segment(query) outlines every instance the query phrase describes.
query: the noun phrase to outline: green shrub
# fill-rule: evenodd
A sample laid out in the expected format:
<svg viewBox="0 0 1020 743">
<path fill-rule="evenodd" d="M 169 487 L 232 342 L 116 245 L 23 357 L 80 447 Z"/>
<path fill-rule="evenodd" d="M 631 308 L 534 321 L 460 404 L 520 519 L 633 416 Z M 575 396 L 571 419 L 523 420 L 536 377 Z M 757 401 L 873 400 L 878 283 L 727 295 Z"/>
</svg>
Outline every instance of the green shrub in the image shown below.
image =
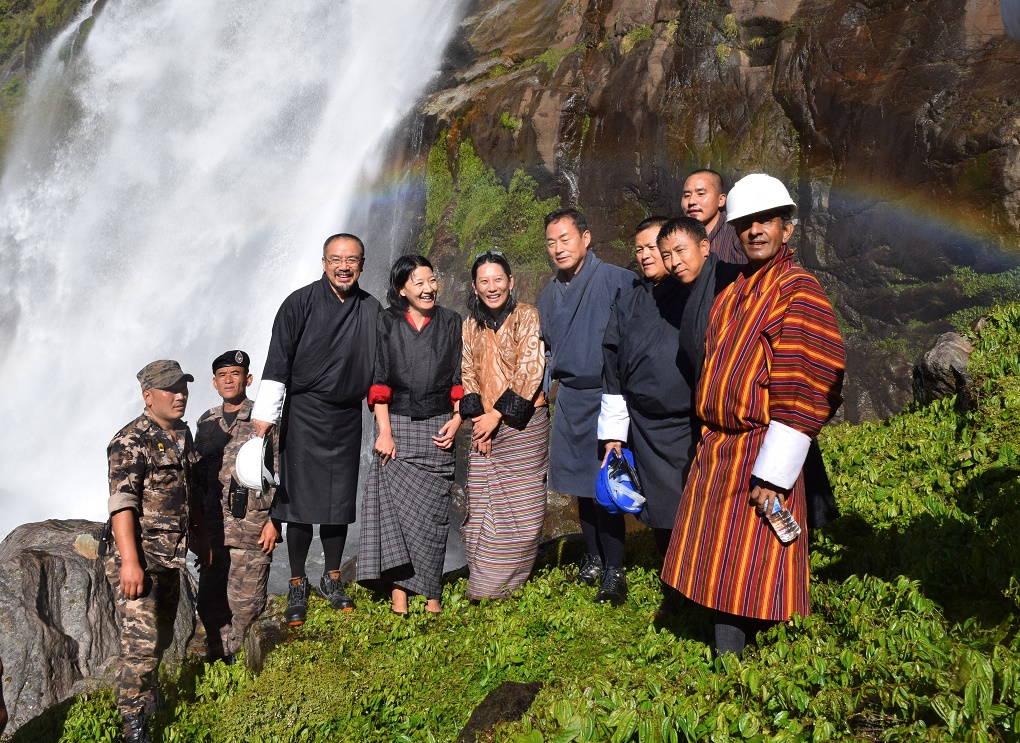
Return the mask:
<svg viewBox="0 0 1020 743">
<path fill-rule="evenodd" d="M 440 136 L 429 152 L 426 183 L 426 224 L 421 237 L 420 248 L 427 253 L 432 247 L 440 222 L 452 203 L 453 208 L 446 226 L 448 231 L 456 235 L 459 249 L 469 264 L 477 253 L 490 249 L 502 250 L 513 266 L 544 268 L 548 265 L 542 220 L 545 214 L 559 207 L 559 198 L 541 200 L 536 196 L 536 182 L 521 169 L 515 172 L 508 185 L 504 186 L 492 168 L 487 168 L 476 153 L 470 140 L 461 141 L 456 176 L 451 173 L 446 161 L 445 136 Z"/>
</svg>

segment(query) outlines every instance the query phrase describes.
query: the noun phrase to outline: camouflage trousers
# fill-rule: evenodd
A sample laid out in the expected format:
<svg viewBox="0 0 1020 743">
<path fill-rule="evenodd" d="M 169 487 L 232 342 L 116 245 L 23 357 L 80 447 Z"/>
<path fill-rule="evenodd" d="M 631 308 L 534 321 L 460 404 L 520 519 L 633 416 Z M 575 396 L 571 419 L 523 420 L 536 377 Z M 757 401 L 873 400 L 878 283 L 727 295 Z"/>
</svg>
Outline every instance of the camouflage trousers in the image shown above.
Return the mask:
<svg viewBox="0 0 1020 743">
<path fill-rule="evenodd" d="M 202 570 L 199 583 L 198 612 L 206 630 L 208 641 L 208 656 L 212 659 L 232 655 L 241 649 L 245 631 L 266 607 L 271 557 L 260 550 L 231 547 L 214 548 L 213 564 Z"/>
<path fill-rule="evenodd" d="M 158 666 L 163 654 L 172 642 L 180 592 L 181 577 L 179 569 L 146 570 L 146 589 L 144 595 L 134 600 L 127 599 L 119 589 L 120 569 L 116 559 L 106 559 L 105 571 L 115 594 L 115 603 L 120 625 L 120 656 L 114 683 L 117 706 L 122 715 L 153 712 L 155 697 L 154 689 Z"/>
</svg>

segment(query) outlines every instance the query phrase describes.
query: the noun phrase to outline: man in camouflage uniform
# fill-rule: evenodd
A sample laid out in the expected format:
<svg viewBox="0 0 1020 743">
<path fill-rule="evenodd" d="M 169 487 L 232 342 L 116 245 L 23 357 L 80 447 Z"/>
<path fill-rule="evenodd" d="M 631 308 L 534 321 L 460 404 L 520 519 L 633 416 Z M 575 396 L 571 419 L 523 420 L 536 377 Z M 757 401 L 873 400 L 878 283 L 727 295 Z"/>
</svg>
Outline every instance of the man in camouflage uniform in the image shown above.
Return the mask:
<svg viewBox="0 0 1020 743">
<path fill-rule="evenodd" d="M 190 531 L 195 541 L 193 549 L 204 564 L 210 560 L 208 542 L 194 494 L 195 465 L 198 459 L 189 429 L 183 421 L 188 395 L 187 383 L 194 378 L 182 371 L 177 361 L 161 360 L 147 364 L 137 375 L 146 407 L 141 415 L 118 432 L 108 446 L 110 496 L 108 506 L 116 546 L 106 561 L 106 574 L 115 592 L 115 602 L 121 625 L 120 656 L 115 679 L 115 693 L 118 708 L 124 719 L 125 743 L 149 743 L 148 719 L 153 710 L 154 696 L 153 687 L 160 658 L 172 640 L 180 588 L 181 570 L 185 565 Z"/>
<path fill-rule="evenodd" d="M 245 396 L 252 379 L 249 370 L 250 360 L 247 353 L 233 349 L 213 360 L 213 386 L 224 401 L 198 418 L 196 444 L 201 459 L 198 469 L 198 481 L 214 556 L 212 565 L 201 573 L 198 600 L 198 610 L 208 636 L 209 659 L 226 658 L 229 663 L 241 646 L 245 630 L 266 607 L 268 579 L 273 551 L 279 539 L 279 528 L 268 515 L 274 493 L 246 489 L 235 479 L 234 466 L 238 450 L 255 435 L 251 417 L 252 401 Z"/>
</svg>

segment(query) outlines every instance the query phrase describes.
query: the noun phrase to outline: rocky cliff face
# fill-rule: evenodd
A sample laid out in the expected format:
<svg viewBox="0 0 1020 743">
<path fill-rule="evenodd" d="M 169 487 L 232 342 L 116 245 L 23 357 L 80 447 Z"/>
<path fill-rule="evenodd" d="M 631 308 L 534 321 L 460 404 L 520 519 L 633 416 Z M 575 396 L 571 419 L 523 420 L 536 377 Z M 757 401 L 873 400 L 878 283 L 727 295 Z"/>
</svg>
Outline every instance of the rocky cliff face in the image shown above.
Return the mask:
<svg viewBox="0 0 1020 743">
<path fill-rule="evenodd" d="M 585 208 L 600 256 L 623 265 L 631 262 L 627 243 L 635 223 L 651 213 L 676 214 L 685 174 L 698 167 L 713 167 L 732 181 L 748 172 L 766 171 L 786 179 L 800 206 L 798 257 L 822 280 L 840 315 L 850 354 L 845 413 L 850 420 L 880 417 L 901 408 L 910 398 L 911 364 L 927 341 L 978 316 L 983 305 L 1016 294 L 1014 247 L 1020 227 L 1020 101 L 1013 79 L 1020 66 L 1020 47 L 1006 38 L 995 0 L 491 0 L 477 0 L 470 9 L 441 85 L 422 105 L 427 199 L 420 243 L 451 276 L 462 272 L 469 255 L 492 245 L 509 246 L 519 265 L 531 266 L 524 295 L 537 291 L 547 279 L 540 233 L 531 224 L 551 198 Z M 492 217 L 500 208 L 513 212 L 517 221 Z M 467 285 L 460 278 L 450 285 L 461 296 Z"/>
</svg>

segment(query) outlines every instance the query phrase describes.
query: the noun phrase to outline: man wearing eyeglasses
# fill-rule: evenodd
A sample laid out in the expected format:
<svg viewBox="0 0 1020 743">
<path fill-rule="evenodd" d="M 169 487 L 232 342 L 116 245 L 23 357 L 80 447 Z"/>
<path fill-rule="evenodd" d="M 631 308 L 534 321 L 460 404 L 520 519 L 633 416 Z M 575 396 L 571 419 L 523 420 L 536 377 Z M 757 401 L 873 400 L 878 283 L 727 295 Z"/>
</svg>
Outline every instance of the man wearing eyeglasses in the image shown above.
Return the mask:
<svg viewBox="0 0 1020 743">
<path fill-rule="evenodd" d="M 317 281 L 294 292 L 283 302 L 276 317 L 263 376 L 252 412 L 256 435 L 263 436 L 278 423 L 280 482 L 270 516 L 286 524 L 286 541 L 291 572 L 286 619 L 292 627 L 304 623 L 310 590 L 305 565 L 316 523 L 324 551 L 325 567 L 318 591 L 339 611 L 355 608 L 340 579 L 339 570 L 349 524 L 356 519 L 356 498 L 361 447 L 363 402 L 371 386 L 375 360 L 377 314 L 382 310 L 379 302 L 357 285 L 365 260 L 364 243 L 353 234 L 342 233 L 330 236 L 324 243 L 322 258 L 323 276 Z"/>
</svg>

